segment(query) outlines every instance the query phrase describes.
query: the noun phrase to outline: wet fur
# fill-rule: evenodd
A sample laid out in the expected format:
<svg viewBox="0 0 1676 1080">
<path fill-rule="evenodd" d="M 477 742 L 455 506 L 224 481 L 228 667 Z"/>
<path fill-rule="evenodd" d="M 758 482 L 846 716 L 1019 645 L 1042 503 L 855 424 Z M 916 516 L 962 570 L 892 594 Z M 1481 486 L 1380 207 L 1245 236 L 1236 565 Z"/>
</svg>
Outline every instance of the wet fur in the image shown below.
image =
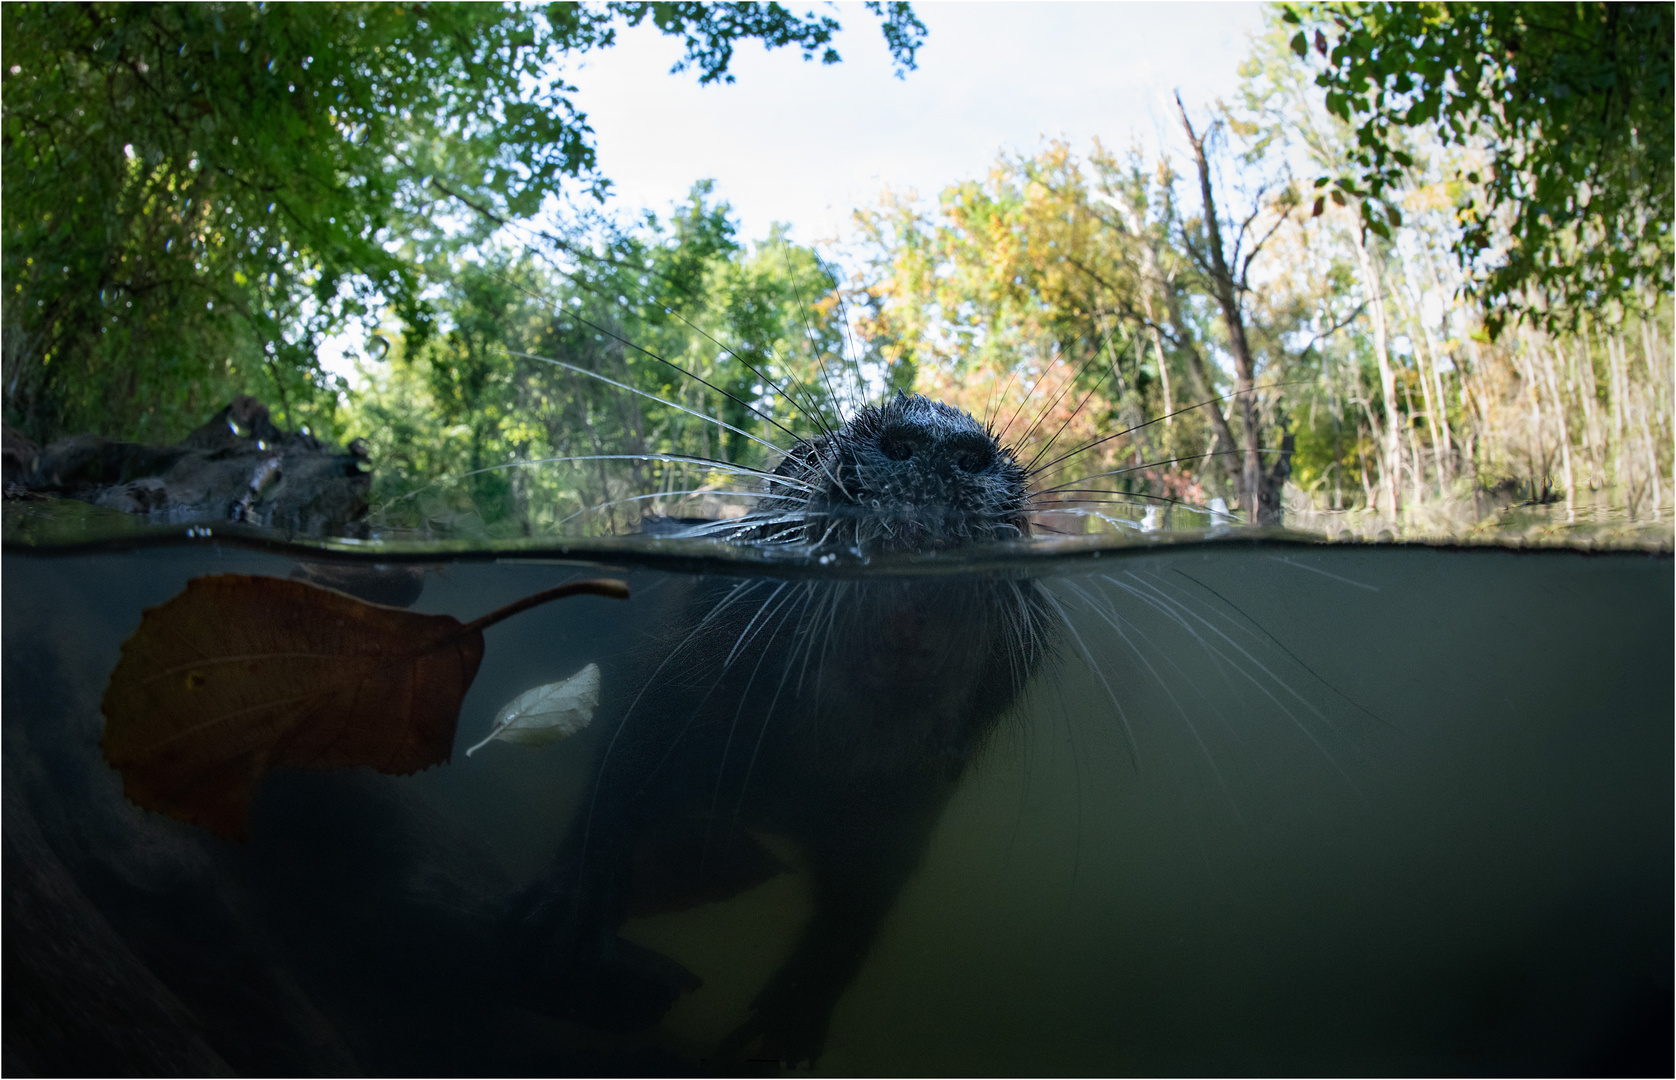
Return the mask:
<svg viewBox="0 0 1676 1080">
<path fill-rule="evenodd" d="M 812 879 L 815 910 L 791 954 L 755 1000 L 751 1017 L 721 1043 L 718 1054 L 797 1063 L 819 1056 L 832 1008 L 863 963 L 878 926 L 921 859 L 930 833 L 966 768 L 1037 669 L 1049 646 L 1047 607 L 1034 581 L 946 575 L 810 581 L 700 579 L 665 614 L 669 633 L 649 651 L 601 751 L 593 790 L 549 874 L 526 894 L 509 932 L 530 993 L 566 1015 L 601 1027 L 647 1027 L 698 980 L 670 961 L 621 939 L 618 932 L 635 903 L 637 852 L 655 847 L 662 878 L 681 877 L 694 896 L 712 897 L 716 879 L 741 889 L 761 876 L 735 870 L 742 862 L 762 867 L 751 833 L 762 830 L 793 840 Z M 958 409 L 917 396 L 900 395 L 881 406 L 860 408 L 843 427 L 793 446 L 770 478 L 757 511 L 725 526 L 739 542 L 798 546 L 809 554 L 919 554 L 1027 535 L 1025 471 L 989 430 Z"/>
</svg>

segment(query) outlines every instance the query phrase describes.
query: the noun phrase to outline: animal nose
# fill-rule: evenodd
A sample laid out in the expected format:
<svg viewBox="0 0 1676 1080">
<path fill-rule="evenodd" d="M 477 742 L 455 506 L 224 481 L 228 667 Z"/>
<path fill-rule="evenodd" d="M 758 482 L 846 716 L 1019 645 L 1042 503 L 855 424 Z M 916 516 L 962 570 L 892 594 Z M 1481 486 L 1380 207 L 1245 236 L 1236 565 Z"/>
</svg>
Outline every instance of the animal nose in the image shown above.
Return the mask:
<svg viewBox="0 0 1676 1080">
<path fill-rule="evenodd" d="M 993 463 L 995 455 L 994 447 L 988 439 L 979 433 L 960 432 L 944 436 L 920 426 L 901 425 L 886 431 L 880 438 L 880 450 L 891 460 L 905 462 L 918 457 L 920 466 L 936 469 L 952 468 L 962 472 L 975 473 L 985 470 Z"/>
<path fill-rule="evenodd" d="M 894 428 L 886 432 L 880 439 L 880 447 L 885 456 L 896 461 L 906 461 L 914 457 L 926 441 L 924 432 L 904 426 Z"/>
<path fill-rule="evenodd" d="M 949 453 L 956 467 L 961 471 L 969 473 L 978 473 L 987 469 L 995 462 L 995 449 L 990 440 L 984 437 L 973 434 L 955 438 L 947 443 Z"/>
</svg>

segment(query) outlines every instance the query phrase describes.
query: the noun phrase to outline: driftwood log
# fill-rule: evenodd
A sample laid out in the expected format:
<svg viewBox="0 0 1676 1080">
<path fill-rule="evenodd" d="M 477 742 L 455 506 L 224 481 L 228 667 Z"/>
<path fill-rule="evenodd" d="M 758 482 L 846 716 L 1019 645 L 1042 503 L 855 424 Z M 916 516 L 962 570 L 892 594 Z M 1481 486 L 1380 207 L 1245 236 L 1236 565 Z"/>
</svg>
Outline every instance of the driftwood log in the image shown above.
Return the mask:
<svg viewBox="0 0 1676 1080">
<path fill-rule="evenodd" d="M 352 535 L 367 512 L 371 477 L 365 445 L 358 439 L 341 449 L 302 431 L 284 431 L 273 424 L 266 406 L 251 396 L 238 397 L 177 444 L 162 447 L 114 441 L 92 434 L 69 436 L 40 449 L 8 427 L 3 444 L 6 496 L 46 495 L 73 498 L 166 524 L 213 524 L 237 522 L 313 535 Z"/>
</svg>

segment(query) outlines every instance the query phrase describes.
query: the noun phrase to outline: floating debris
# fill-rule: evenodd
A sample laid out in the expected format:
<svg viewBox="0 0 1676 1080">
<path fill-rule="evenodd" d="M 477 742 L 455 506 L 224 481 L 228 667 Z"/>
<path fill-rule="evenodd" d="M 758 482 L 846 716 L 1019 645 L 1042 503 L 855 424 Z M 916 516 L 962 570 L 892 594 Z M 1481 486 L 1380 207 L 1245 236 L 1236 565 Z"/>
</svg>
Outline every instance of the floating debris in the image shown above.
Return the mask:
<svg viewBox="0 0 1676 1080">
<path fill-rule="evenodd" d="M 522 745 L 541 746 L 571 736 L 589 724 L 598 705 L 600 674 L 597 664 L 591 663 L 576 674 L 564 680 L 536 687 L 518 696 L 500 710 L 489 735 L 466 751 L 468 757 L 491 741 L 498 739 Z"/>
</svg>

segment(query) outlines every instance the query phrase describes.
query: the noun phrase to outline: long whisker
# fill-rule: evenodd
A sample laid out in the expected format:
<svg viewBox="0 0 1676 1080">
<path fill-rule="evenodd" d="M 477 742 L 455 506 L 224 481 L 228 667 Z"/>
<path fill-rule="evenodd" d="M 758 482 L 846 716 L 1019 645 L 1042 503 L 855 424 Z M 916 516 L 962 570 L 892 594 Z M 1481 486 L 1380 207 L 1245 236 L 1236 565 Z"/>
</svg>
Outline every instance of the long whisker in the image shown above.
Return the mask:
<svg viewBox="0 0 1676 1080">
<path fill-rule="evenodd" d="M 639 703 L 664 669 L 723 612 L 743 595 L 765 583 L 760 580 L 739 583 L 667 654 L 643 684 L 624 713 L 601 755 L 591 793 L 577 864 L 585 864 L 591 829 L 603 780 L 613 751 Z"/>
<path fill-rule="evenodd" d="M 1029 463 L 1024 466 L 1024 474 L 1030 475 L 1032 468 L 1051 448 L 1104 383 L 1110 371 L 1103 371 L 1098 381 L 1083 397 L 1054 434 L 1032 457 Z M 1110 351 L 1110 335 L 1107 334 L 1104 344 L 1106 350 Z M 1075 375 L 1067 387 L 1074 386 Z M 1092 362 L 1093 356 L 1088 361 Z"/>
<path fill-rule="evenodd" d="M 1199 455 L 1177 456 L 1113 470 L 1083 476 L 1065 482 L 1060 486 L 1038 489 L 1037 493 L 1044 494 L 1073 489 L 1069 486 L 1109 476 L 1116 476 L 1180 462 L 1199 460 L 1219 456 L 1243 454 L 1243 450 L 1236 449 L 1228 451 L 1214 451 Z M 1268 448 L 1259 448 L 1259 452 L 1270 452 Z"/>
<path fill-rule="evenodd" d="M 994 420 L 999 409 L 1003 406 L 1006 395 L 1017 375 L 1019 365 L 1015 363 L 1009 371 L 1008 381 L 1002 386 L 998 395 L 992 382 L 991 398 L 985 409 L 984 422 L 985 429 L 992 429 Z"/>
<path fill-rule="evenodd" d="M 507 351 L 511 355 L 554 365 L 597 380 L 664 405 L 742 436 L 781 455 L 788 453 L 787 449 L 719 419 L 707 415 L 585 368 L 559 360 L 513 350 Z M 769 417 L 771 423 L 783 430 L 795 440 L 796 435 Z M 746 405 L 752 411 L 767 417 L 764 413 L 752 406 Z M 698 377 L 692 376 L 698 381 L 711 385 Z"/>
<path fill-rule="evenodd" d="M 788 436 L 795 440 L 799 438 L 796 434 L 773 418 L 773 416 L 760 410 L 750 403 L 740 398 L 723 388 L 719 387 L 700 376 L 681 367 L 654 352 L 606 327 L 597 324 L 586 318 L 574 310 L 566 309 L 560 309 L 564 311 L 564 317 L 575 321 L 611 338 L 619 343 L 629 347 L 719 393 L 761 417 L 770 424 L 778 428 Z M 517 289 L 534 299 L 547 303 L 550 299 L 539 294 L 518 282 L 495 274 L 496 279 Z M 541 233 L 546 238 L 558 244 L 566 250 L 576 253 L 573 246 L 565 244 L 549 234 Z M 548 263 L 573 282 L 579 281 L 575 275 L 565 272 L 562 268 L 556 267 L 549 258 Z M 532 359 L 545 360 L 546 358 L 532 356 L 508 349 L 509 354 L 515 356 L 525 356 Z M 594 374 L 583 369 L 573 368 L 587 374 Z M 560 363 L 549 359 L 549 363 Z M 672 404 L 667 401 L 663 404 Z M 692 412 L 684 409 L 681 411 Z M 677 408 L 681 406 L 672 406 Z"/>
<path fill-rule="evenodd" d="M 821 588 L 817 595 L 811 583 L 810 596 L 810 603 L 805 605 L 805 611 L 800 621 L 798 632 L 803 643 L 798 680 L 793 692 L 798 695 L 802 694 L 809 663 L 814 654 L 817 638 L 814 628 L 822 620 L 822 616 L 835 591 L 831 586 Z M 793 662 L 797 662 L 794 653 Z"/>
<path fill-rule="evenodd" d="M 1203 407 L 1227 401 L 1239 396 L 1242 391 L 1235 391 L 1229 394 L 1213 397 L 1097 439 L 1066 453 L 1035 469 L 1031 475 L 1039 475 L 1078 455 L 1105 443 Z M 1306 379 L 1272 383 L 1255 386 L 1244 392 L 1255 393 L 1262 390 L 1309 384 Z"/>
<path fill-rule="evenodd" d="M 1124 575 L 1136 582 L 1139 588 L 1122 583 L 1107 575 L 1101 575 L 1116 586 L 1143 600 L 1148 600 L 1147 593 L 1199 624 L 1235 650 L 1277 686 L 1284 690 L 1324 723 L 1332 724 L 1323 713 L 1242 646 L 1185 604 L 1168 596 L 1155 586 L 1148 584 L 1131 571 Z M 1235 669 L 1240 671 L 1254 687 L 1269 698 L 1334 768 L 1350 788 L 1360 794 L 1360 789 L 1336 758 L 1321 742 L 1315 733 L 1305 724 L 1259 680 L 1236 664 Z"/>
<path fill-rule="evenodd" d="M 510 469 L 522 468 L 534 465 L 609 460 L 637 460 L 700 465 L 717 471 L 754 477 L 790 488 L 814 491 L 813 487 L 805 482 L 775 473 L 732 463 L 698 456 L 662 454 L 604 454 L 559 456 L 523 460 L 486 467 L 432 480 L 390 500 L 387 506 L 414 496 L 439 483 Z"/>
<path fill-rule="evenodd" d="M 557 522 L 555 526 L 562 525 L 579 516 L 631 502 L 699 494 L 733 495 L 756 498 L 761 498 L 763 493 L 721 489 L 696 488 L 676 491 L 662 491 L 610 500 L 579 510 Z"/>
<path fill-rule="evenodd" d="M 1163 504 L 1181 506 L 1187 509 L 1208 514 L 1214 512 L 1189 503 L 1164 496 L 1092 489 L 1075 489 L 1109 497 L 1099 498 L 1071 498 L 1047 500 L 1033 500 L 1025 508 L 1027 513 L 1059 512 L 1047 508 L 1068 508 L 1095 505 L 1113 505 L 1126 506 Z"/>
<path fill-rule="evenodd" d="M 753 749 L 740 783 L 739 792 L 733 812 L 736 819 L 741 812 L 749 789 L 749 785 L 777 705 L 795 666 L 793 658 L 789 657 L 783 668 L 779 682 L 764 714 Z M 811 600 L 814 583 L 804 583 L 799 624 L 807 613 Z M 792 612 L 788 611 L 787 616 L 781 620 L 780 628 L 790 619 Z"/>
<path fill-rule="evenodd" d="M 1246 633 L 1255 632 L 1291 659 L 1301 668 L 1340 698 L 1365 715 L 1382 724 L 1390 724 L 1385 718 L 1365 707 L 1314 670 L 1281 641 L 1243 610 L 1218 591 L 1177 567 L 1172 566 L 1170 570 L 1209 593 L 1229 609 L 1239 614 L 1250 626 Z M 1163 580 L 1155 574 L 1150 574 L 1159 582 L 1159 587 L 1163 587 Z M 1231 620 L 1232 625 L 1240 625 Z"/>
<path fill-rule="evenodd" d="M 716 783 L 713 792 L 709 814 L 714 819 L 719 802 L 728 760 L 739 723 L 750 697 L 750 690 L 772 650 L 764 648 L 744 685 L 739 692 L 739 702 L 723 745 Z M 785 589 L 788 583 L 782 582 L 752 618 L 752 624 L 766 612 L 772 618 L 769 606 Z M 741 635 L 723 668 L 731 665 L 732 659 L 745 644 L 749 626 Z M 783 599 L 779 605 L 785 605 Z"/>
<path fill-rule="evenodd" d="M 782 245 L 781 252 L 787 273 L 787 279 L 791 286 L 798 305 L 799 314 L 805 329 L 805 338 L 826 386 L 830 400 L 839 411 L 840 419 L 843 411 L 826 365 L 814 340 L 813 328 L 809 321 L 807 311 L 801 296 L 801 291 L 796 282 L 796 275 L 789 256 L 789 245 Z M 850 401 L 851 410 L 853 413 L 853 401 Z"/>
<path fill-rule="evenodd" d="M 739 653 L 754 637 L 758 620 L 766 616 L 771 617 L 770 607 L 789 584 L 781 581 L 753 615 L 741 632 L 733 647 L 722 663 L 723 669 L 729 668 Z"/>
<path fill-rule="evenodd" d="M 789 512 L 783 515 L 773 516 L 746 515 L 739 517 L 722 519 L 712 522 L 690 526 L 680 531 L 679 536 L 688 539 L 701 538 L 721 533 L 732 533 L 749 532 L 782 524 L 803 524 L 809 515 L 799 512 Z M 766 544 L 784 544 L 795 540 L 798 531 L 792 529 L 790 538 L 783 539 L 780 532 L 756 539 L 752 542 Z"/>
<path fill-rule="evenodd" d="M 841 331 L 844 339 L 849 345 L 850 361 L 858 383 L 862 380 L 860 365 L 860 354 L 851 335 L 847 309 L 842 294 L 842 287 L 837 276 L 812 248 L 811 253 L 820 269 L 834 281 L 834 294 L 839 310 Z"/>
<path fill-rule="evenodd" d="M 1095 353 L 1078 365 L 1057 395 L 1039 411 L 1036 418 L 1018 441 L 1019 445 L 1023 445 L 1037 429 L 1052 409 L 1069 393 L 1074 389 L 1077 380 L 1099 354 Z M 1024 471 L 1029 476 L 1030 470 L 1027 466 Z"/>
<path fill-rule="evenodd" d="M 775 391 L 785 397 L 824 435 L 831 436 L 833 429 L 820 412 L 811 410 L 788 389 L 782 386 L 736 351 L 723 344 L 697 324 L 688 319 L 678 311 L 666 305 L 665 313 L 678 320 L 703 337 L 754 374 Z M 788 366 L 786 373 L 792 387 L 802 390 L 802 384 Z M 814 396 L 809 394 L 811 402 L 815 401 Z"/>
<path fill-rule="evenodd" d="M 1169 681 L 1163 677 L 1141 649 L 1131 640 L 1121 617 L 1110 603 L 1102 605 L 1086 590 L 1072 581 L 1066 581 L 1066 587 L 1083 598 L 1085 604 L 1113 630 L 1150 674 L 1180 715 L 1197 745 L 1236 817 L 1240 816 L 1236 801 L 1221 769 L 1216 762 L 1198 727 L 1171 688 Z M 1128 626 L 1145 643 L 1157 648 L 1142 630 L 1131 621 Z M 1157 650 L 1176 670 L 1186 682 L 1185 673 L 1169 659 L 1167 651 Z"/>
<path fill-rule="evenodd" d="M 1007 421 L 999 431 L 998 438 L 1004 438 L 1025 407 L 1029 402 L 1029 393 L 1025 393 Z M 1059 360 L 1061 353 L 1056 345 L 1047 361 L 1043 366 L 1041 374 L 1037 379 L 1037 386 L 1046 374 Z M 1016 446 L 1022 444 L 1022 440 L 1011 444 Z"/>
<path fill-rule="evenodd" d="M 1118 715 L 1127 741 L 1131 766 L 1137 765 L 1138 746 L 1127 713 L 1086 643 L 1076 629 L 1063 605 L 1050 589 L 1043 588 L 1042 594 L 1058 615 L 1088 667 L 1100 682 Z"/>
<path fill-rule="evenodd" d="M 1086 509 L 1043 510 L 1037 513 L 1044 515 L 1058 515 L 1091 518 L 1095 518 L 1115 527 L 1121 529 L 1139 530 L 1142 526 L 1137 522 L 1115 517 L 1099 511 Z M 1060 535 L 1066 535 L 1065 530 L 1054 530 L 1039 522 L 1038 526 Z"/>
</svg>

